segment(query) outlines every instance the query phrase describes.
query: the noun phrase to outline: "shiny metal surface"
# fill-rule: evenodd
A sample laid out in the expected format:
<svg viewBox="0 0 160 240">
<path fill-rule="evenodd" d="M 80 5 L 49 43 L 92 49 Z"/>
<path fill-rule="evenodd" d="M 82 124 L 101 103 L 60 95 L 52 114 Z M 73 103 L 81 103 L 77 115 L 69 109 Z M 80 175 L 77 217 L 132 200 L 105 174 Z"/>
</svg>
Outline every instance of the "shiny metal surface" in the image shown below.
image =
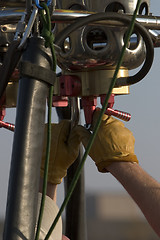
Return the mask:
<svg viewBox="0 0 160 240">
<path fill-rule="evenodd" d="M 89 14 L 94 14 L 94 12 L 78 12 L 66 11 L 56 10 L 52 16 L 52 20 L 53 22 L 70 23 L 80 17 L 85 17 L 91 15 Z M 142 15 L 138 15 L 136 19 L 136 21 L 137 21 L 142 24 L 145 28 L 155 30 L 160 30 L 160 17 L 158 16 L 148 15 L 150 16 Z M 124 24 L 120 22 L 107 22 L 107 25 L 114 26 L 123 26 L 124 28 Z M 97 25 L 106 25 L 106 22 L 104 21 L 99 21 L 101 22 L 97 22 Z M 130 14 L 125 14 L 131 18 L 133 16 Z"/>
<path fill-rule="evenodd" d="M 88 9 L 92 11 L 104 12 L 104 11 L 108 12 L 106 11 L 118 12 L 119 10 L 123 10 L 125 14 L 126 13 L 133 13 L 133 12 L 135 9 L 137 2 L 137 0 L 127 0 L 129 1 L 119 0 L 114 1 L 112 0 L 102 0 L 100 4 L 98 1 L 88 0 L 86 1 L 87 9 Z M 144 6 L 146 9 L 146 6 L 149 10 L 150 1 L 146 0 L 147 1 L 142 0 L 141 2 L 141 6 L 145 5 Z"/>
<path fill-rule="evenodd" d="M 6 25 L 1 25 L 0 27 L 0 31 L 4 33 L 15 33 L 16 29 L 16 25 L 14 24 L 4 24 Z"/>
<path fill-rule="evenodd" d="M 13 4 L 13 3 L 17 4 L 17 5 L 21 3 L 25 3 L 27 1 L 23 0 L 4 0 L 2 1 L 4 5 L 7 4 Z"/>
<path fill-rule="evenodd" d="M 24 14 L 25 16 L 25 9 L 23 8 L 6 8 L 2 7 L 1 9 L 0 7 L 0 24 L 10 23 L 14 24 L 12 23 L 17 23 L 21 18 Z"/>
<path fill-rule="evenodd" d="M 31 33 L 32 28 L 36 19 L 38 13 L 38 9 L 37 8 L 33 8 L 33 10 L 31 14 L 26 28 L 22 39 L 18 48 L 19 49 L 23 48 L 23 47 L 26 42 L 28 38 Z"/>
<path fill-rule="evenodd" d="M 139 16 L 135 19 L 145 27 L 149 29 L 156 30 L 160 30 L 160 17 L 158 16 L 151 16 L 153 15 L 145 17 L 141 16 Z"/>
<path fill-rule="evenodd" d="M 59 54 L 57 56 L 59 66 L 64 70 L 70 70 L 71 72 L 88 71 L 92 69 L 101 70 L 107 69 L 116 66 L 119 54 L 123 46 L 126 32 L 127 28 L 124 26 L 118 28 L 113 26 L 113 21 L 111 26 L 95 25 L 82 27 L 69 35 L 68 38 L 66 38 L 62 47 L 62 52 Z M 121 0 L 114 2 L 111 0 L 102 0 L 100 5 L 98 1 L 89 0 L 85 1 L 75 0 L 74 2 L 71 0 L 67 1 L 61 0 L 61 4 L 62 8 L 72 10 L 86 10 L 92 12 L 119 12 L 123 13 L 132 14 L 135 8 L 137 1 L 133 0 L 127 1 Z M 134 33 L 126 50 L 122 67 L 130 69 L 134 69 L 140 66 L 143 62 L 145 58 L 145 48 L 143 40 L 138 33 Z M 142 1 L 140 9 L 140 13 L 147 15 L 149 14 L 149 1 Z M 62 29 L 66 27 L 66 24 L 57 24 L 57 32 L 61 31 Z M 134 38 L 134 45 L 132 39 L 132 38 Z"/>
<path fill-rule="evenodd" d="M 93 14 L 96 12 L 77 12 L 66 10 L 64 11 L 60 9 L 56 9 L 52 16 L 52 22 L 59 23 L 70 23 L 80 17 L 85 17 L 91 14 Z M 1 13 L 0 16 L 0 24 L 9 23 L 16 23 L 20 20 L 22 16 L 26 14 L 25 12 L 25 8 L 19 8 L 21 9 L 13 8 L 0 8 Z M 144 15 L 140 16 L 141 15 L 137 16 L 136 21 L 137 21 L 143 25 L 145 27 L 154 30 L 160 30 L 160 16 L 147 15 L 147 16 Z M 115 26 L 124 26 L 124 24 L 120 22 L 115 22 L 114 25 L 112 21 L 110 24 L 107 21 L 107 25 Z M 101 21 L 96 24 L 98 25 L 106 25 L 105 21 Z M 131 13 L 126 15 L 132 17 Z"/>
<path fill-rule="evenodd" d="M 111 71 L 110 69 L 115 67 L 119 53 L 123 45 L 126 28 L 122 23 L 110 21 L 100 21 L 93 26 L 93 23 L 74 32 L 65 40 L 63 50 L 56 53 L 59 61 L 59 65 L 64 71 L 69 70 L 72 72 L 86 72 L 91 69 Z M 71 22 L 80 17 L 84 17 L 94 13 L 95 10 L 104 11 L 118 11 L 118 7 L 120 12 L 124 11 L 127 15 L 131 17 L 132 11 L 135 7 L 136 1 L 119 1 L 115 9 L 112 6 L 113 1 L 105 0 L 101 2 L 101 6 L 97 6 L 95 7 L 91 0 L 89 1 L 68 1 L 66 2 L 62 0 L 60 4 L 68 10 L 56 10 L 53 14 L 53 18 L 57 25 L 57 33 L 67 25 L 62 23 L 65 21 Z M 143 61 L 145 57 L 145 47 L 142 39 L 136 32 L 131 38 L 126 52 L 122 66 L 129 70 L 138 67 Z M 137 20 L 147 28 L 160 29 L 160 17 L 157 17 L 149 15 L 138 15 Z M 12 24 L 1 25 L 2 32 L 0 32 L 2 45 L 7 44 L 12 41 L 13 35 L 12 31 L 14 30 L 16 25 Z M 3 8 L 0 20 L 8 16 L 11 21 L 11 16 L 15 19 L 26 14 L 24 9 L 9 9 Z M 142 1 L 142 14 L 149 14 L 149 1 Z M 155 47 L 160 47 L 160 39 L 159 35 L 155 35 L 150 29 L 150 33 L 155 43 Z M 11 33 L 4 32 L 4 25 Z M 34 8 L 32 15 L 36 11 Z M 78 9 L 83 11 L 76 12 Z M 25 37 L 25 34 L 22 41 L 22 44 Z M 95 90 L 96 94 L 99 91 Z M 55 87 L 56 90 L 59 87 Z M 145 12 L 143 9 L 144 6 Z"/>
<path fill-rule="evenodd" d="M 84 168 L 83 168 L 80 176 L 70 200 L 66 208 L 66 220 L 67 218 L 65 229 L 65 235 L 69 237 L 70 239 L 83 240 L 87 240 L 87 231 L 86 216 L 85 189 L 84 172 Z M 71 100 L 68 107 L 56 108 L 58 116 L 60 121 L 63 119 L 68 119 L 72 121 L 72 127 L 76 124 L 81 124 L 81 119 L 79 118 L 80 114 L 80 104 L 79 99 L 73 99 L 73 101 Z M 74 176 L 76 170 L 82 158 L 83 154 L 83 148 L 80 144 L 79 155 L 76 160 L 68 170 L 67 173 L 67 177 L 64 178 L 65 190 L 65 194 L 67 194 L 67 192 L 70 186 L 72 180 Z"/>
<path fill-rule="evenodd" d="M 52 21 L 55 22 L 62 22 L 64 23 L 73 21 L 80 17 L 85 17 L 91 14 L 97 13 L 99 11 L 79 11 L 75 10 L 75 11 L 68 9 L 56 9 L 53 13 L 52 17 Z M 0 10 L 1 14 L 0 15 L 0 24 L 2 24 L 5 22 L 9 23 L 12 22 L 17 22 L 22 16 L 22 15 L 26 14 L 25 11 L 26 11 L 24 7 L 18 7 L 20 8 L 14 7 L 11 8 L 7 7 L 1 7 Z M 151 14 L 152 15 L 138 15 L 136 19 L 139 22 L 144 26 L 147 28 L 156 29 L 160 29 L 160 16 L 155 16 Z M 123 26 L 123 24 L 121 23 L 115 22 L 115 26 Z M 132 15 L 133 12 L 129 13 L 125 13 L 129 16 L 133 16 Z M 105 24 L 105 22 L 101 22 L 100 24 Z"/>
<path fill-rule="evenodd" d="M 45 113 L 45 100 L 47 96 L 48 89 L 45 84 L 34 79 L 22 78 L 20 82 L 20 87 L 17 111 L 16 127 L 12 157 L 12 161 L 9 190 L 8 199 L 6 224 L 4 236 L 4 240 L 34 239 L 34 230 L 36 219 L 36 212 L 39 172 L 41 155 L 43 129 Z M 105 21 L 95 25 L 91 24 L 83 27 L 74 32 L 65 40 L 62 52 L 57 54 L 59 65 L 64 71 L 74 73 L 80 76 L 82 81 L 82 96 L 99 95 L 107 92 L 117 62 L 118 56 L 124 43 L 124 39 L 127 28 L 122 24 L 118 22 L 107 22 L 107 27 Z M 101 0 L 101 2 L 92 0 L 63 0 L 59 2 L 63 9 L 80 10 L 92 12 L 118 12 L 132 15 L 137 2 L 136 0 L 117 0 L 116 3 L 111 0 Z M 141 65 L 145 58 L 145 48 L 143 40 L 138 33 L 134 33 L 130 40 L 129 44 L 124 57 L 122 68 L 119 73 L 119 77 L 128 76 L 128 70 L 133 69 Z M 0 24 L 3 24 L 0 37 L 2 46 L 8 44 L 12 41 L 12 36 L 7 33 L 13 33 L 9 27 L 11 23 L 13 31 L 18 21 L 26 14 L 25 9 L 12 9 L 1 8 Z M 140 11 L 145 16 L 138 16 L 137 20 L 148 28 L 155 29 L 160 28 L 160 18 L 149 16 L 149 0 L 142 0 Z M 79 17 L 84 17 L 91 13 L 55 12 L 53 18 L 55 22 L 63 21 L 57 24 L 56 31 L 59 32 L 67 25 L 62 22 L 73 21 Z M 84 218 L 82 215 L 79 226 L 85 227 Z M 78 235 L 81 239 L 85 238 L 82 231 Z M 17 0 L 11 0 L 10 3 L 17 4 Z M 6 0 L 4 6 L 7 6 L 9 1 Z M 30 34 L 24 36 L 25 41 Z M 8 28 L 8 32 L 3 30 L 5 30 L 4 26 Z M 24 0 L 18 2 L 23 5 Z M 29 56 L 33 56 L 30 51 Z M 71 221 L 71 226 L 73 229 L 73 224 Z M 22 45 L 24 44 L 22 39 Z"/>
<path fill-rule="evenodd" d="M 8 108 L 16 107 L 17 102 L 18 88 L 18 82 L 12 81 L 14 82 L 9 82 L 6 89 L 6 100 L 5 107 Z"/>
</svg>

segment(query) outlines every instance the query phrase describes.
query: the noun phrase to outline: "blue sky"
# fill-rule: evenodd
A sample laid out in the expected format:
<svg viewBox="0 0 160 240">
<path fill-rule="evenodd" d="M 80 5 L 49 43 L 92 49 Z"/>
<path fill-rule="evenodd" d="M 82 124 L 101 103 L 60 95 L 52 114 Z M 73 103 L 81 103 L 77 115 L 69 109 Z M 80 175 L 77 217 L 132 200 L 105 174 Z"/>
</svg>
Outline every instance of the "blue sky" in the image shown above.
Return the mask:
<svg viewBox="0 0 160 240">
<path fill-rule="evenodd" d="M 155 57 L 153 65 L 148 75 L 139 83 L 130 87 L 130 95 L 126 96 L 120 96 L 116 98 L 115 109 L 119 109 L 131 113 L 132 117 L 131 121 L 125 124 L 133 133 L 135 137 L 135 150 L 141 166 L 160 182 L 160 148 L 159 144 L 160 140 L 160 112 L 159 108 L 160 104 L 160 49 L 155 49 Z M 0 129 L 0 151 L 1 155 L 0 168 L 0 216 L 4 216 L 7 194 L 7 189 L 12 145 L 13 137 L 13 133 L 3 129 Z M 98 172 L 92 160 L 88 158 L 85 165 L 85 177 L 86 191 L 92 192 L 113 191 L 124 191 L 118 182 L 109 174 L 102 174 Z M 159 0 L 151 1 L 151 12 L 155 15 L 160 15 Z M 6 114 L 5 121 L 14 122 L 15 116 L 15 109 L 9 109 Z M 62 200 L 63 184 L 59 188 L 59 199 Z"/>
</svg>

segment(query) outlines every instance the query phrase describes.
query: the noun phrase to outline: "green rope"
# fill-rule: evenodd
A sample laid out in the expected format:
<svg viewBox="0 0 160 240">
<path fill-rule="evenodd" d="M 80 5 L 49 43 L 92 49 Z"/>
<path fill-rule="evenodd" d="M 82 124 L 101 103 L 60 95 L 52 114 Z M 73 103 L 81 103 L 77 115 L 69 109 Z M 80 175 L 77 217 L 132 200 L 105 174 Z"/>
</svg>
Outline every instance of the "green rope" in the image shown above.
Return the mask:
<svg viewBox="0 0 160 240">
<path fill-rule="evenodd" d="M 94 141 L 99 128 L 101 123 L 102 117 L 106 110 L 109 98 L 112 92 L 112 90 L 115 84 L 120 67 L 122 63 L 124 54 L 129 40 L 134 28 L 134 23 L 140 6 L 141 0 L 138 0 L 137 3 L 136 8 L 133 15 L 129 28 L 126 35 L 124 45 L 121 52 L 114 74 L 112 81 L 110 85 L 109 90 L 107 94 L 102 108 L 98 119 L 92 135 L 90 139 L 83 157 L 81 162 L 78 167 L 71 183 L 66 196 L 62 204 L 56 217 L 47 234 L 44 240 L 48 240 L 57 223 L 59 219 L 73 192 L 79 178 L 86 159 Z"/>
<path fill-rule="evenodd" d="M 42 6 L 44 10 L 42 10 L 40 11 L 41 15 L 42 23 L 43 23 L 42 36 L 44 37 L 45 41 L 45 48 L 50 47 L 52 55 L 53 60 L 53 64 L 52 68 L 55 73 L 56 71 L 56 58 L 54 48 L 54 43 L 53 45 L 54 40 L 54 36 L 52 32 L 51 20 L 50 15 L 49 9 L 46 4 L 47 3 L 42 2 L 41 5 Z M 46 16 L 44 13 L 45 10 Z"/>
<path fill-rule="evenodd" d="M 37 228 L 35 238 L 35 240 L 38 240 L 39 238 L 40 231 L 42 220 L 44 209 L 46 192 L 47 190 L 48 170 L 49 165 L 49 161 L 51 142 L 51 121 L 52 107 L 53 87 L 52 85 L 49 90 L 48 109 L 48 115 L 47 134 L 47 140 L 46 153 L 46 157 L 44 169 L 44 174 L 43 183 L 42 196 L 40 208 L 38 221 L 37 224 Z M 53 42 L 54 42 L 54 37 L 51 31 L 51 21 L 48 7 L 47 7 L 46 3 L 41 3 L 42 8 L 45 9 L 40 11 L 43 24 L 42 35 L 44 37 L 45 41 L 45 48 L 50 47 L 53 61 L 52 64 L 52 68 L 55 73 L 56 69 L 56 60 Z M 44 15 L 44 10 L 46 13 L 46 15 Z"/>
</svg>

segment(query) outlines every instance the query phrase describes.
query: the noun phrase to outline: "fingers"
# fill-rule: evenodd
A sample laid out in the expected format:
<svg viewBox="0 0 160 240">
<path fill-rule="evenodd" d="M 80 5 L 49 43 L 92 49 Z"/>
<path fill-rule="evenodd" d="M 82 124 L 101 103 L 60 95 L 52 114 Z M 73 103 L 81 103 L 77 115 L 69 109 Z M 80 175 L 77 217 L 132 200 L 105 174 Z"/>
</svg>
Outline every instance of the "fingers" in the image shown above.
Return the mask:
<svg viewBox="0 0 160 240">
<path fill-rule="evenodd" d="M 78 125 L 79 126 L 76 126 L 74 130 L 78 137 L 79 137 L 79 141 L 83 141 L 82 142 L 84 146 L 85 147 L 86 147 L 89 141 L 91 135 L 90 131 L 86 129 L 82 126 Z"/>
<path fill-rule="evenodd" d="M 100 108 L 96 108 L 96 110 L 94 111 L 92 123 L 92 128 L 91 126 L 92 130 L 95 126 L 97 122 L 100 115 L 101 109 Z M 108 119 L 108 115 L 104 114 L 102 117 L 102 121 L 106 121 Z"/>
<path fill-rule="evenodd" d="M 70 121 L 66 120 L 64 120 L 59 123 L 58 124 L 54 123 L 51 124 L 51 128 L 52 142 L 54 142 L 55 138 L 57 142 L 57 138 L 58 139 L 63 142 L 65 142 L 67 139 L 69 135 L 70 129 L 71 124 Z M 45 124 L 45 142 L 47 138 L 47 124 Z"/>
<path fill-rule="evenodd" d="M 67 142 L 69 146 L 73 147 L 71 148 L 76 148 L 77 150 L 77 146 L 79 149 L 80 141 L 81 143 L 80 136 L 75 128 L 75 127 L 71 130 L 68 140 L 68 142 Z"/>
<path fill-rule="evenodd" d="M 71 121 L 67 120 L 62 120 L 57 126 L 58 130 L 59 128 L 59 133 L 60 141 L 61 143 L 66 142 L 67 142 L 70 132 L 71 128 Z"/>
<path fill-rule="evenodd" d="M 64 235 L 62 235 L 62 240 L 71 240 L 69 238 Z"/>
</svg>

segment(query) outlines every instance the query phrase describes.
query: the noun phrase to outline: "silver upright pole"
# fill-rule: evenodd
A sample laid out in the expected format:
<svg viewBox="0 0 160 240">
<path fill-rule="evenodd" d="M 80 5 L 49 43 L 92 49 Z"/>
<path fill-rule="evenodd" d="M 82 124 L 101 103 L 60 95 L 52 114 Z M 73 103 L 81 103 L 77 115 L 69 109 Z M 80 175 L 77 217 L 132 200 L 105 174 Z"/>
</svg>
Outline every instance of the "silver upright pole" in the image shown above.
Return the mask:
<svg viewBox="0 0 160 240">
<path fill-rule="evenodd" d="M 66 236 L 70 238 L 72 240 L 87 240 L 87 234 L 86 213 L 86 207 L 85 188 L 84 169 L 83 169 L 80 176 L 73 193 L 70 199 L 66 208 L 66 223 L 65 232 Z M 72 121 L 77 121 L 76 117 L 80 118 L 77 115 L 80 110 L 79 106 L 71 105 L 70 107 L 66 108 L 56 108 L 59 119 L 59 120 L 66 119 L 70 119 L 73 117 Z M 73 165 L 68 169 L 66 178 L 65 179 L 65 193 L 66 195 L 69 188 L 73 178 L 76 170 L 81 160 L 83 155 L 83 150 L 81 145 L 79 155 Z M 79 125 L 81 120 L 79 118 Z M 74 115 L 76 116 L 71 116 Z"/>
</svg>

